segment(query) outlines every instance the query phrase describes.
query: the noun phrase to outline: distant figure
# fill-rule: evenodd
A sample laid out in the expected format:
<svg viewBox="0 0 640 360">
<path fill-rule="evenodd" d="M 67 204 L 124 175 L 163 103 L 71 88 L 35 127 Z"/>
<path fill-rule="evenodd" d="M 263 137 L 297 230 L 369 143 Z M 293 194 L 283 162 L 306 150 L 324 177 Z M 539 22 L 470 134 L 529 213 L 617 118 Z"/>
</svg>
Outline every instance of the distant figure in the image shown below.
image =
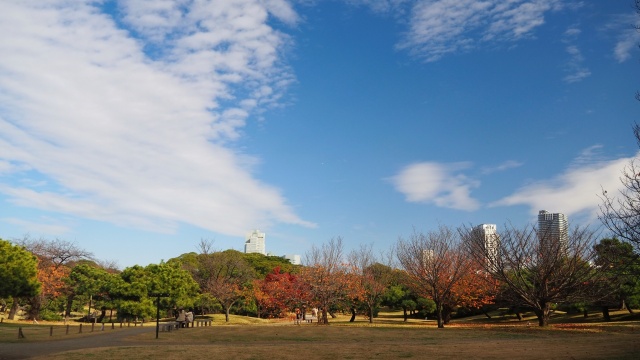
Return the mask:
<svg viewBox="0 0 640 360">
<path fill-rule="evenodd" d="M 193 327 L 194 315 L 192 310 L 190 308 L 189 310 L 185 315 L 186 327 L 189 328 L 190 326 Z"/>
<path fill-rule="evenodd" d="M 185 326 L 186 316 L 186 314 L 183 308 L 180 308 L 179 311 L 176 321 L 178 322 L 178 326 L 181 328 Z"/>
<path fill-rule="evenodd" d="M 295 324 L 301 325 L 300 324 L 302 316 L 302 314 L 299 308 L 296 308 L 295 311 Z"/>
</svg>

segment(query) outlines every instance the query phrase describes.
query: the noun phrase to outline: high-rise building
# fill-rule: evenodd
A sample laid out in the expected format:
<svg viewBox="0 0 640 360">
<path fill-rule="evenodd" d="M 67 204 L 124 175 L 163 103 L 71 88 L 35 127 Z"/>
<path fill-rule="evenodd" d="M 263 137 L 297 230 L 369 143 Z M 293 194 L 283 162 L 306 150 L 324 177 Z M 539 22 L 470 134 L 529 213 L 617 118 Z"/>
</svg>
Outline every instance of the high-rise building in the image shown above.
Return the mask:
<svg viewBox="0 0 640 360">
<path fill-rule="evenodd" d="M 266 234 L 259 231 L 259 230 L 255 230 L 247 235 L 245 243 L 245 253 L 258 253 L 266 255 L 266 251 L 265 240 Z"/>
<path fill-rule="evenodd" d="M 301 263 L 301 257 L 300 255 L 293 254 L 289 254 L 284 256 L 284 258 L 288 260 L 294 265 L 300 265 Z"/>
<path fill-rule="evenodd" d="M 490 269 L 495 269 L 495 267 L 498 255 L 499 238 L 497 232 L 495 224 L 480 224 L 474 228 L 474 231 L 477 232 L 478 236 L 482 237 L 484 241 L 484 255 L 488 265 Z"/>
<path fill-rule="evenodd" d="M 568 241 L 568 220 L 564 213 L 551 213 L 545 210 L 540 210 L 538 216 L 538 235 L 541 243 L 547 242 L 549 244 L 557 243 L 566 248 Z"/>
</svg>

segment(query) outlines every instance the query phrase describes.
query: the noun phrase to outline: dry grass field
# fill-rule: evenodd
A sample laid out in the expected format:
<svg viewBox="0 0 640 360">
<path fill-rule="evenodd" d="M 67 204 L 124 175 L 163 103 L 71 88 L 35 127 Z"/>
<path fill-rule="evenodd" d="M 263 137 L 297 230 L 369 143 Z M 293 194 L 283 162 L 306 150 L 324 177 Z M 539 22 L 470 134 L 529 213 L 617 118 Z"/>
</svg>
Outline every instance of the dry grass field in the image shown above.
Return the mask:
<svg viewBox="0 0 640 360">
<path fill-rule="evenodd" d="M 18 341 L 5 338 L 5 328 L 12 328 L 15 336 L 15 325 L 7 324 L 0 325 L 0 359 L 17 359 L 21 356 L 3 356 L 2 345 L 21 346 L 44 346 L 41 351 L 31 351 L 29 356 L 39 359 L 112 359 L 132 358 L 141 359 L 275 359 L 393 359 L 402 358 L 425 359 L 441 359 L 455 357 L 478 359 L 636 359 L 640 354 L 640 322 L 636 320 L 601 323 L 595 314 L 586 322 L 577 317 L 573 321 L 567 316 L 555 319 L 552 326 L 542 329 L 527 323 L 530 319 L 515 321 L 507 317 L 489 320 L 479 317 L 456 321 L 444 329 L 437 329 L 434 321 L 414 320 L 404 324 L 398 314 L 382 314 L 372 326 L 363 320 L 348 324 L 347 318 L 340 317 L 327 326 L 312 324 L 295 325 L 287 321 L 270 321 L 234 316 L 231 324 L 225 324 L 221 315 L 214 315 L 214 326 L 185 329 L 162 334 L 156 339 L 153 325 L 143 332 L 140 328 L 107 329 L 103 332 L 75 334 L 75 340 L 50 340 L 48 327 L 44 326 L 46 333 Z M 89 348 L 67 351 L 55 344 L 84 342 Z M 106 341 L 115 334 L 122 334 L 119 343 Z M 52 337 L 59 339 L 70 335 Z"/>
</svg>

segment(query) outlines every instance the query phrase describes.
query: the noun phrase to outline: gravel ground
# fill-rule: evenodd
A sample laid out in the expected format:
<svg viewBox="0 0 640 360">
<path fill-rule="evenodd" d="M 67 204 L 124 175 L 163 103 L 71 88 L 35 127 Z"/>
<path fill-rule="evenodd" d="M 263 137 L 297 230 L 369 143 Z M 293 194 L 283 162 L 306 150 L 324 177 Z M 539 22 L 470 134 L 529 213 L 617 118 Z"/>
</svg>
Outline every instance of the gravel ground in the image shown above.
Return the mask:
<svg viewBox="0 0 640 360">
<path fill-rule="evenodd" d="M 69 339 L 37 342 L 11 343 L 0 343 L 0 360 L 7 360 L 28 359 L 34 357 L 44 356 L 66 351 L 90 348 L 124 346 L 132 344 L 127 338 L 143 333 L 155 331 L 155 326 L 150 326 L 146 327 L 138 327 L 130 329 L 126 329 L 113 332 L 107 331 L 93 335 Z"/>
</svg>

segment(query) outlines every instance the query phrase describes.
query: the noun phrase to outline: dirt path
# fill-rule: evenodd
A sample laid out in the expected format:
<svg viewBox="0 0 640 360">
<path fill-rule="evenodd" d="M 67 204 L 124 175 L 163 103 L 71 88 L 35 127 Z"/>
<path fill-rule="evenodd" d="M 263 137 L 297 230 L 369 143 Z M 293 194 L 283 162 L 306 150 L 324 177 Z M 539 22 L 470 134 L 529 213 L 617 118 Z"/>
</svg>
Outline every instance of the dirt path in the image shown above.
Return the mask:
<svg viewBox="0 0 640 360">
<path fill-rule="evenodd" d="M 155 331 L 155 326 L 150 327 L 138 327 L 131 329 L 125 329 L 114 332 L 106 332 L 90 336 L 79 337 L 70 339 L 36 342 L 12 343 L 4 343 L 0 344 L 0 360 L 9 360 L 26 359 L 40 356 L 44 356 L 66 351 L 82 349 L 131 345 L 132 344 L 127 338 L 143 333 Z"/>
</svg>

